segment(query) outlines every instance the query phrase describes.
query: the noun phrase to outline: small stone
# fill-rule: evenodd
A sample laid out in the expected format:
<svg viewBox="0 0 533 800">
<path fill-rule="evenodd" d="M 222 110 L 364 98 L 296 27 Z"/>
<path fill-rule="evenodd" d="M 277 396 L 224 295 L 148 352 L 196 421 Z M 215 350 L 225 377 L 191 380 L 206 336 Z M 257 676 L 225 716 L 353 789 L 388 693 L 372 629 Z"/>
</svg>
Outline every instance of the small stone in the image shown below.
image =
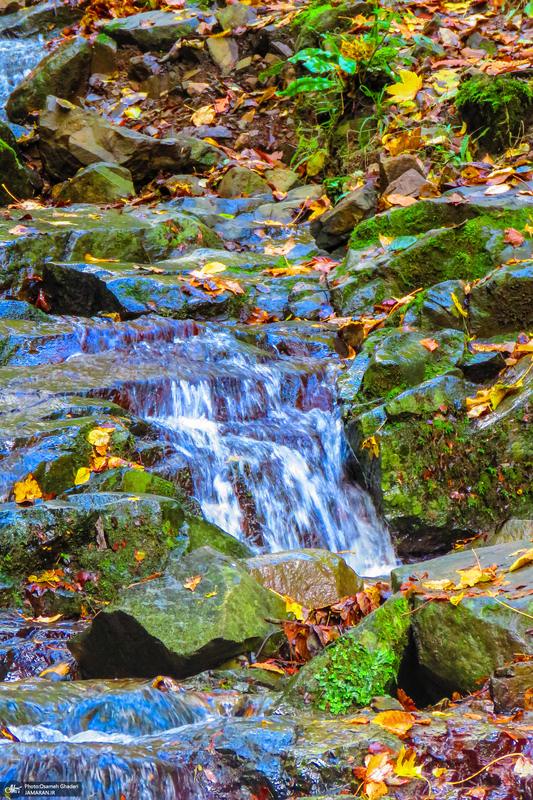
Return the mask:
<svg viewBox="0 0 533 800">
<path fill-rule="evenodd" d="M 327 250 L 332 250 L 346 242 L 355 226 L 362 220 L 373 216 L 377 209 L 377 194 L 373 184 L 367 184 L 350 193 L 344 198 L 331 210 L 321 215 L 311 223 L 311 232 L 315 239 L 318 246 Z"/>
<path fill-rule="evenodd" d="M 533 662 L 527 661 L 512 664 L 500 668 L 496 670 L 490 680 L 490 692 L 494 705 L 495 713 L 510 712 L 519 709 L 524 709 L 525 703 L 525 693 L 533 687 Z"/>
<path fill-rule="evenodd" d="M 301 177 L 296 173 L 289 169 L 275 168 L 276 169 L 266 170 L 264 174 L 265 180 L 278 191 L 287 192 L 299 183 L 301 183 Z"/>
<path fill-rule="evenodd" d="M 97 163 L 80 170 L 70 182 L 65 183 L 58 197 L 59 200 L 68 201 L 75 203 L 94 202 L 115 202 L 136 195 L 130 171 L 123 167 L 110 163 Z"/>
<path fill-rule="evenodd" d="M 379 165 L 380 175 L 380 189 L 383 194 L 390 184 L 402 175 L 410 170 L 416 170 L 419 174 L 423 176 L 423 172 L 417 160 L 413 155 L 407 154 L 404 154 L 389 158 L 382 158 Z"/>
<path fill-rule="evenodd" d="M 215 16 L 223 30 L 234 30 L 238 28 L 245 27 L 253 23 L 257 18 L 257 12 L 251 7 L 241 3 L 236 3 L 225 8 L 220 9 L 215 12 Z"/>
<path fill-rule="evenodd" d="M 414 169 L 410 169 L 399 177 L 389 183 L 384 194 L 385 197 L 394 194 L 410 197 L 418 197 L 422 186 L 427 184 L 425 177 L 421 175 L 419 171 Z"/>
<path fill-rule="evenodd" d="M 272 194 L 272 191 L 265 180 L 254 171 L 245 167 L 235 167 L 227 171 L 218 185 L 217 190 L 220 197 L 225 198 L 235 198 L 243 195 L 248 196 L 259 194 Z"/>
<path fill-rule="evenodd" d="M 236 65 L 238 61 L 238 46 L 234 39 L 224 38 L 209 38 L 207 41 L 209 52 L 213 61 L 221 70 L 223 76 L 229 75 Z"/>
</svg>

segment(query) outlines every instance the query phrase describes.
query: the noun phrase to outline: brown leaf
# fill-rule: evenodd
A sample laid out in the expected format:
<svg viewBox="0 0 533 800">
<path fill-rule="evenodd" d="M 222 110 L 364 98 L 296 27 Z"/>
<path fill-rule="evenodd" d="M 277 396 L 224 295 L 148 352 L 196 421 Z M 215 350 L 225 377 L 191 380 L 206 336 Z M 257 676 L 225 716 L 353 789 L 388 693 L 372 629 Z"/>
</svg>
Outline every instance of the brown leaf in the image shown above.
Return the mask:
<svg viewBox="0 0 533 800">
<path fill-rule="evenodd" d="M 183 588 L 187 589 L 191 591 L 194 591 L 202 579 L 202 575 L 196 575 L 198 576 L 193 576 L 186 580 L 183 584 Z"/>
<path fill-rule="evenodd" d="M 373 724 L 379 725 L 394 734 L 400 736 L 405 734 L 415 724 L 416 720 L 410 713 L 403 711 L 385 711 L 380 713 L 372 720 Z"/>
<path fill-rule="evenodd" d="M 505 243 L 509 243 L 513 245 L 513 247 L 519 247 L 525 242 L 524 236 L 520 232 L 513 228 L 506 228 L 505 231 L 505 235 L 503 240 Z"/>
</svg>

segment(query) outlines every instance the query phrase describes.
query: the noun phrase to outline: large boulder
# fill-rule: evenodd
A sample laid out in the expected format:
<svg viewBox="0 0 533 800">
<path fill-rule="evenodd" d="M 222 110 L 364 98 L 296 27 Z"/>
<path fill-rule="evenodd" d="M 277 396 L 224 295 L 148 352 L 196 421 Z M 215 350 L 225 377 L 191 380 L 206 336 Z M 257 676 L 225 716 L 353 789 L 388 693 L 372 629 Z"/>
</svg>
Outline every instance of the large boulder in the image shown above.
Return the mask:
<svg viewBox="0 0 533 800">
<path fill-rule="evenodd" d="M 85 91 L 91 72 L 92 48 L 85 38 L 80 36 L 67 39 L 53 52 L 45 57 L 40 63 L 14 90 L 10 95 L 6 107 L 6 111 L 9 121 L 22 126 L 30 121 L 34 113 L 42 110 L 46 104 L 46 97 L 50 95 L 69 100 L 73 100 Z"/>
<path fill-rule="evenodd" d="M 163 641 L 168 648 L 184 656 L 190 656 L 214 639 L 223 639 L 227 644 L 227 659 L 239 654 L 256 650 L 262 645 L 265 639 L 278 629 L 268 620 L 286 617 L 285 601 L 255 581 L 237 561 L 206 546 L 198 548 L 183 558 L 171 557 L 162 577 L 125 589 L 120 593 L 113 607 L 134 616 L 150 633 Z"/>
<path fill-rule="evenodd" d="M 311 549 L 302 549 L 255 556 L 246 561 L 245 565 L 253 578 L 266 587 L 291 598 L 308 608 L 313 608 L 336 602 L 346 596 L 351 596 L 362 590 L 362 581 L 341 557 L 327 550 Z"/>
<path fill-rule="evenodd" d="M 74 203 L 111 203 L 126 199 L 134 195 L 135 191 L 130 171 L 125 168 L 115 164 L 101 163 L 91 164 L 91 165 L 80 170 L 68 183 L 64 184 L 57 197 L 58 200 Z"/>
<path fill-rule="evenodd" d="M 141 184 L 162 171 L 172 172 L 189 171 L 195 168 L 209 168 L 224 161 L 225 155 L 214 146 L 193 137 L 182 137 L 158 140 L 123 127 L 114 126 L 95 113 L 78 109 L 67 101 L 49 96 L 45 109 L 40 115 L 38 128 L 40 152 L 46 169 L 50 176 L 57 181 L 74 176 L 79 169 L 98 162 L 113 163 L 129 169 L 135 184 Z"/>
<path fill-rule="evenodd" d="M 134 44 L 144 50 L 152 51 L 161 50 L 169 50 L 179 39 L 192 35 L 202 22 L 212 23 L 216 21 L 209 13 L 189 4 L 186 8 L 169 11 L 158 10 L 145 12 L 107 22 L 102 26 L 102 30 L 121 44 Z"/>
<path fill-rule="evenodd" d="M 480 549 L 475 552 L 455 552 L 439 558 L 397 568 L 392 573 L 392 584 L 395 589 L 408 580 L 421 592 L 414 595 L 414 612 L 411 616 L 418 661 L 428 681 L 443 691 L 475 692 L 482 680 L 489 677 L 494 671 L 522 654 L 533 655 L 533 640 L 530 633 L 532 611 L 533 567 L 531 563 L 512 572 L 508 570 L 520 553 L 531 549 L 530 539 Z M 447 581 L 459 587 L 460 577 L 458 570 L 482 569 L 497 565 L 496 576 L 503 576 L 503 582 L 480 582 L 471 587 L 449 591 L 449 597 L 464 595 L 455 603 L 441 597 Z"/>
<path fill-rule="evenodd" d="M 529 265 L 503 266 L 496 269 L 473 287 L 470 295 L 469 328 L 473 335 L 480 337 L 512 332 L 522 329 L 529 329 L 533 323 L 533 266 Z"/>
<path fill-rule="evenodd" d="M 397 682 L 400 666 L 408 644 L 408 632 L 411 622 L 408 604 L 403 594 L 399 593 L 389 598 L 385 603 L 336 640 L 310 662 L 302 667 L 298 673 L 290 682 L 283 695 L 282 704 L 300 708 L 306 705 L 335 714 L 343 714 L 357 707 L 368 705 L 372 697 L 386 694 L 391 691 Z"/>
<path fill-rule="evenodd" d="M 0 172 L 2 179 L 0 189 L 0 203 L 5 204 L 13 203 L 14 199 L 21 200 L 32 198 L 34 192 L 31 177 L 31 170 L 20 162 L 14 150 L 7 144 L 0 140 Z"/>
</svg>

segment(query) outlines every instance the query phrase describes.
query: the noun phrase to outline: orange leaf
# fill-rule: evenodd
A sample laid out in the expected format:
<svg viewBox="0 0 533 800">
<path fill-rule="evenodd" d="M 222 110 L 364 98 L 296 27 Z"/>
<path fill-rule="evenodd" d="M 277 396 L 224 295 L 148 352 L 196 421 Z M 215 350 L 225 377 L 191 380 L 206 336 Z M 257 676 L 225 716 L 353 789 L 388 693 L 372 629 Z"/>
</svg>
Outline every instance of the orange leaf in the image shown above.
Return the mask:
<svg viewBox="0 0 533 800">
<path fill-rule="evenodd" d="M 25 481 L 14 484 L 14 494 L 16 503 L 32 502 L 36 499 L 39 499 L 43 497 L 42 492 L 38 484 L 35 480 L 32 473 L 30 473 Z"/>
<path fill-rule="evenodd" d="M 410 713 L 403 711 L 393 711 L 380 712 L 372 721 L 373 723 L 382 727 L 394 734 L 399 736 L 403 735 L 415 724 L 416 720 Z"/>
<path fill-rule="evenodd" d="M 417 198 L 405 196 L 400 194 L 394 193 L 387 195 L 385 199 L 392 205 L 397 205 L 403 207 L 407 207 L 417 202 Z"/>
<path fill-rule="evenodd" d="M 198 576 L 193 576 L 188 579 L 183 583 L 183 587 L 193 592 L 202 579 L 202 575 L 196 575 Z"/>
<path fill-rule="evenodd" d="M 438 348 L 439 346 L 437 342 L 433 339 L 424 339 L 420 341 L 420 344 L 431 352 Z"/>
<path fill-rule="evenodd" d="M 513 247 L 518 247 L 522 245 L 525 241 L 524 237 L 520 232 L 513 228 L 505 229 L 505 236 L 503 240 L 505 243 L 509 243 L 513 245 Z"/>
</svg>

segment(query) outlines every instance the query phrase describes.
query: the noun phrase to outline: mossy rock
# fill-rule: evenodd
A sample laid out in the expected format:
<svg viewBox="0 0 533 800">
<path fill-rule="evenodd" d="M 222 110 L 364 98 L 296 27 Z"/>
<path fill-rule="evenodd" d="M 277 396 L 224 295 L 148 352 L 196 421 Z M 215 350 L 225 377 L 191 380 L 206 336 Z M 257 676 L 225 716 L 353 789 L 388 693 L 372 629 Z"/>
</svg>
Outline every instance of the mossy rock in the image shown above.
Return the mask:
<svg viewBox="0 0 533 800">
<path fill-rule="evenodd" d="M 21 200 L 30 199 L 33 195 L 33 188 L 28 169 L 21 164 L 15 151 L 7 144 L 0 140 L 0 172 L 2 176 L 2 182 L 6 188 L 0 187 L 0 203 L 6 205 L 13 202 L 13 197 Z"/>
<path fill-rule="evenodd" d="M 187 552 L 191 552 L 196 549 L 207 546 L 223 554 L 231 557 L 235 559 L 246 559 L 251 557 L 252 553 L 249 547 L 244 543 L 224 531 L 216 525 L 204 519 L 199 515 L 194 515 L 188 514 L 182 532 L 188 537 Z"/>
<path fill-rule="evenodd" d="M 50 500 L 29 507 L 8 503 L 2 505 L 0 512 L 0 571 L 15 580 L 20 581 L 28 576 L 62 565 L 67 575 L 75 576 L 78 570 L 98 573 L 99 577 L 91 593 L 93 597 L 108 600 L 114 597 L 119 588 L 163 569 L 171 550 L 176 548 L 183 553 L 188 541 L 180 532 L 186 516 L 177 501 L 152 495 L 130 495 L 123 493 L 78 494 L 66 500 Z"/>
<path fill-rule="evenodd" d="M 113 203 L 125 200 L 135 195 L 135 191 L 130 170 L 115 164 L 110 164 L 102 162 L 90 165 L 78 171 L 74 177 L 63 185 L 56 199 L 61 201 L 75 203 Z"/>
<path fill-rule="evenodd" d="M 314 608 L 339 601 L 342 597 L 354 595 L 362 589 L 362 581 L 341 557 L 327 550 L 311 549 L 300 549 L 250 557 L 244 566 L 250 572 L 251 576 L 264 586 L 293 599 L 308 608 Z"/>
<path fill-rule="evenodd" d="M 135 617 L 149 633 L 158 638 L 171 650 L 185 656 L 192 654 L 204 645 L 217 638 L 238 643 L 240 652 L 248 652 L 258 649 L 266 637 L 279 630 L 266 619 L 286 617 L 285 602 L 271 591 L 260 586 L 235 559 L 221 554 L 209 547 L 200 547 L 181 559 L 173 554 L 162 577 L 122 590 L 112 610 L 119 609 Z M 194 577 L 199 578 L 194 588 L 184 586 Z"/>
<path fill-rule="evenodd" d="M 298 674 L 290 681 L 282 697 L 282 703 L 302 708 L 304 694 L 313 708 L 336 714 L 348 713 L 350 709 L 368 705 L 373 696 L 390 693 L 396 682 L 401 662 L 408 643 L 408 631 L 411 623 L 408 604 L 403 594 L 399 593 L 389 598 L 383 605 L 363 619 L 359 624 L 345 633 L 300 670 Z"/>
<path fill-rule="evenodd" d="M 86 39 L 80 36 L 67 39 L 52 53 L 46 56 L 40 63 L 14 90 L 9 97 L 6 107 L 6 111 L 9 121 L 22 126 L 30 121 L 33 113 L 44 109 L 47 96 L 51 95 L 68 100 L 74 99 L 78 93 L 84 90 L 90 76 L 92 55 L 92 47 Z"/>
<path fill-rule="evenodd" d="M 455 104 L 460 115 L 467 124 L 469 132 L 481 137 L 489 147 L 505 148 L 520 132 L 531 111 L 533 91 L 528 83 L 517 78 L 505 75 L 496 76 L 476 75 L 464 82 L 456 95 Z"/>
<path fill-rule="evenodd" d="M 513 332 L 520 329 L 529 329 L 533 324 L 533 261 L 530 265 L 510 266 L 503 266 L 488 274 L 485 279 L 474 286 L 471 293 L 468 323 L 471 334 L 481 337 Z"/>
<path fill-rule="evenodd" d="M 503 605 L 486 593 L 476 589 L 465 597 L 456 605 L 438 600 L 429 602 L 427 597 L 415 595 L 412 603 L 416 611 L 412 616 L 413 630 L 418 660 L 429 680 L 445 691 L 474 692 L 478 690 L 480 682 L 491 675 L 494 670 L 515 659 L 518 654 L 533 655 L 533 641 L 529 632 L 533 607 L 533 599 L 529 592 L 533 587 L 533 567 L 529 566 L 505 575 L 506 587 L 505 598 L 510 608 Z M 472 568 L 479 564 L 483 568 L 497 564 L 499 573 L 507 571 L 516 558 L 516 550 L 529 549 L 532 542 L 528 539 L 479 549 L 476 553 L 470 551 L 454 553 L 432 560 L 397 568 L 392 574 L 393 587 L 397 587 L 411 575 L 424 575 L 422 582 L 447 579 L 459 584 L 458 570 Z"/>
</svg>

